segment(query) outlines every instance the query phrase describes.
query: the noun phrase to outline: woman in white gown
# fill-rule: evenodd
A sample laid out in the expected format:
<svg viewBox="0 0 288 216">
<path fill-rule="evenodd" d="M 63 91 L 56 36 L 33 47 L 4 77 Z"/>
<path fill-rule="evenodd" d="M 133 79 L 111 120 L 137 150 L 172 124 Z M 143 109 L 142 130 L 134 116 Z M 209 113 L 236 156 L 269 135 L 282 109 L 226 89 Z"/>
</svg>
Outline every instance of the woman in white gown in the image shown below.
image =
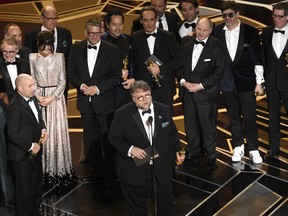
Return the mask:
<svg viewBox="0 0 288 216">
<path fill-rule="evenodd" d="M 41 106 L 43 118 L 46 124 L 47 130 L 50 138 L 43 144 L 43 159 L 44 185 L 68 185 L 75 182 L 75 173 L 72 164 L 70 142 L 68 127 L 67 114 L 65 99 L 63 95 L 66 83 L 66 76 L 64 55 L 61 53 L 54 53 L 54 37 L 53 33 L 46 31 L 42 31 L 37 34 L 38 48 L 38 53 L 31 53 L 29 57 L 31 70 L 31 74 L 35 79 L 37 83 L 37 90 L 35 94 L 38 99 Z"/>
</svg>

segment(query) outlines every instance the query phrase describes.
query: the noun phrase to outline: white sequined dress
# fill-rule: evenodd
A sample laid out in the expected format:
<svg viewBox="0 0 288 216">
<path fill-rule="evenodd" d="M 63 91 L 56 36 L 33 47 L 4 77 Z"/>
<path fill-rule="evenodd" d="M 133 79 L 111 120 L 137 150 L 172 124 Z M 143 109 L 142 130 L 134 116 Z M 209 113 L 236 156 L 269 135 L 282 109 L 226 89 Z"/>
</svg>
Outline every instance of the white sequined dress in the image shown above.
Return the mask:
<svg viewBox="0 0 288 216">
<path fill-rule="evenodd" d="M 49 105 L 41 108 L 44 121 L 45 121 L 49 138 L 43 145 L 43 156 L 42 160 L 44 176 L 44 184 L 55 185 L 64 185 L 69 184 L 75 180 L 75 173 L 72 164 L 70 142 L 68 127 L 67 114 L 65 99 L 63 95 L 66 83 L 66 76 L 64 56 L 62 53 L 55 53 L 46 57 L 43 56 L 37 53 L 32 53 L 29 57 L 31 74 L 35 79 L 37 83 L 37 88 L 36 95 L 49 96 L 54 95 L 56 99 Z"/>
</svg>

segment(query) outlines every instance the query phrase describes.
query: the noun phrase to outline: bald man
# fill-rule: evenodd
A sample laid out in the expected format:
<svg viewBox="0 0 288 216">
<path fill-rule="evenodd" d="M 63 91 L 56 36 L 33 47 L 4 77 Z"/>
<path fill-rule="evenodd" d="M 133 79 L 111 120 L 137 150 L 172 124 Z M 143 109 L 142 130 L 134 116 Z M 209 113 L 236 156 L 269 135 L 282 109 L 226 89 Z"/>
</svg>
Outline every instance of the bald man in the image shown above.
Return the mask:
<svg viewBox="0 0 288 216">
<path fill-rule="evenodd" d="M 16 79 L 15 83 L 16 83 L 17 92 L 13 98 L 7 109 L 7 116 L 8 146 L 8 157 L 12 163 L 15 177 L 16 210 L 18 216 L 31 216 L 42 215 L 39 213 L 39 209 L 42 199 L 42 160 L 40 143 L 44 143 L 48 137 L 42 117 L 38 106 L 37 99 L 33 96 L 36 86 L 35 80 L 28 74 L 20 74 Z"/>
</svg>

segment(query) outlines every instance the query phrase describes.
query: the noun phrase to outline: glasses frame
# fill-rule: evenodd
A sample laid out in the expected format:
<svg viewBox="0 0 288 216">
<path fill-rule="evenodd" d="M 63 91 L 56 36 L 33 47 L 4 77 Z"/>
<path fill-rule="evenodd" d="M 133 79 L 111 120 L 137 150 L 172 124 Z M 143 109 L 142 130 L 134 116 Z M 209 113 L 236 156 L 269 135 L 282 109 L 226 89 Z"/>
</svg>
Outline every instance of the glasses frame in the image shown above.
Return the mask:
<svg viewBox="0 0 288 216">
<path fill-rule="evenodd" d="M 88 32 L 87 30 L 87 35 L 91 37 L 97 37 L 101 36 L 102 32 Z"/>
<path fill-rule="evenodd" d="M 236 13 L 234 12 L 231 12 L 227 13 L 222 13 L 222 18 L 224 19 L 228 17 L 229 18 L 233 18 L 234 17 Z"/>
<path fill-rule="evenodd" d="M 272 14 L 272 18 L 277 19 L 282 19 L 287 16 L 285 15 L 278 15 Z"/>
<path fill-rule="evenodd" d="M 151 98 L 151 94 L 146 94 L 146 95 L 138 97 L 137 98 L 138 101 L 142 101 L 147 100 Z"/>
<path fill-rule="evenodd" d="M 2 50 L 3 55 L 11 55 L 16 54 L 16 51 L 10 51 Z"/>
<path fill-rule="evenodd" d="M 43 15 L 42 16 L 43 18 L 49 21 L 56 21 L 60 18 L 58 16 L 56 17 L 47 17 Z"/>
</svg>

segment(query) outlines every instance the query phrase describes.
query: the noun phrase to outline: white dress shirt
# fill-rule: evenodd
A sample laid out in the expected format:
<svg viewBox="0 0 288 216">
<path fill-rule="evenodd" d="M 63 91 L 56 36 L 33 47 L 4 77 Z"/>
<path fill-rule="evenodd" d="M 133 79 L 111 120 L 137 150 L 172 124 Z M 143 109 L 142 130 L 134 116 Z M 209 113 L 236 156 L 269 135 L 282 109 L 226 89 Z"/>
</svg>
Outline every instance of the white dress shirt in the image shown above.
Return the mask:
<svg viewBox="0 0 288 216">
<path fill-rule="evenodd" d="M 16 88 L 15 81 L 17 77 L 18 73 L 17 72 L 17 65 L 13 64 L 8 65 L 6 66 L 7 68 L 8 73 L 10 77 L 11 82 L 13 86 L 13 90 L 14 89 Z M 16 60 L 14 59 L 15 60 L 11 62 L 13 62 Z"/>
<path fill-rule="evenodd" d="M 161 21 L 161 22 L 163 26 L 163 30 L 169 31 L 168 24 L 165 14 L 164 12 L 161 18 L 160 17 Z M 159 27 L 159 22 L 157 19 L 156 26 Z"/>
<path fill-rule="evenodd" d="M 156 36 L 155 37 L 151 36 L 147 38 L 148 47 L 149 47 L 150 54 L 151 56 L 154 52 L 154 48 L 155 44 Z M 157 34 L 157 27 L 156 30 L 153 32 L 149 33 L 145 32 L 147 34 L 153 34 L 153 33 Z"/>
<path fill-rule="evenodd" d="M 284 30 L 286 34 L 278 33 L 273 32 L 272 41 L 272 45 L 275 52 L 278 58 L 279 59 L 284 49 L 287 42 L 288 32 L 288 24 L 282 29 L 274 28 L 277 30 Z"/>
</svg>

